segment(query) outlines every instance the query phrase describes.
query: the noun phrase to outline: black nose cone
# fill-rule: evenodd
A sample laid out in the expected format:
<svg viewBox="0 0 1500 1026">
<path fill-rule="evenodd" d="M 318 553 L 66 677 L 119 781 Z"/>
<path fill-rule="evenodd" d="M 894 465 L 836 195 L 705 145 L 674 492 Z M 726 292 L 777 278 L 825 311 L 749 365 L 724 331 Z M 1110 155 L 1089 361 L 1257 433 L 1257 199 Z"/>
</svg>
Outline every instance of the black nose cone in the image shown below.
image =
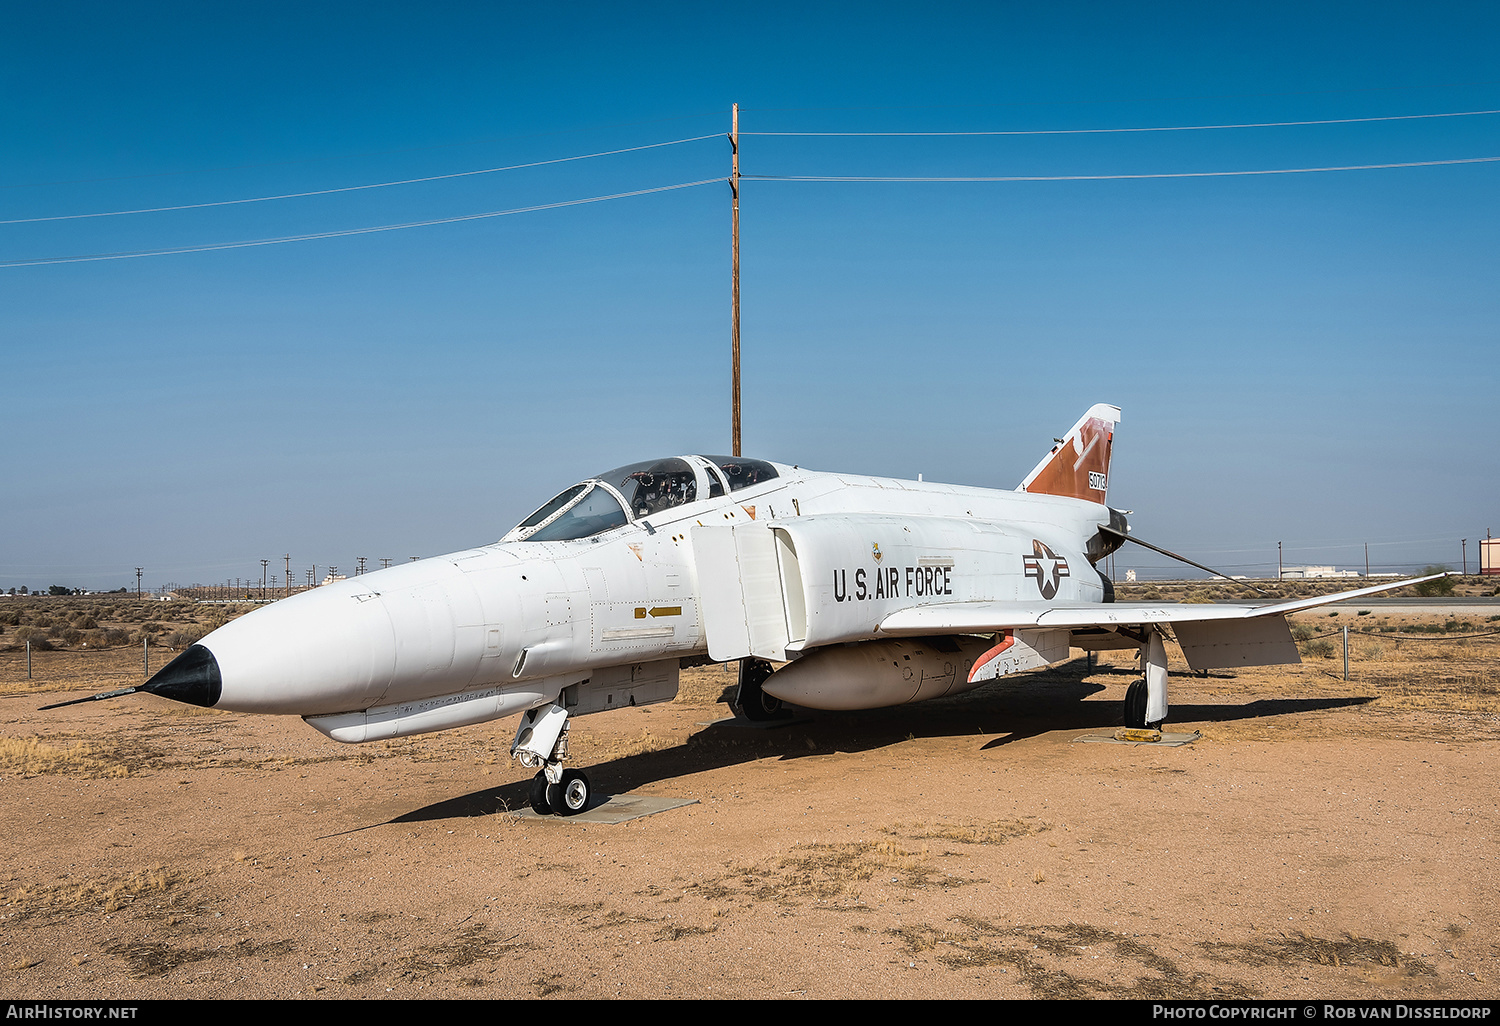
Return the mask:
<svg viewBox="0 0 1500 1026">
<path fill-rule="evenodd" d="M 196 644 L 188 648 L 154 675 L 140 690 L 180 702 L 206 707 L 213 707 L 221 697 L 222 681 L 219 666 L 213 653 L 204 646 Z"/>
</svg>

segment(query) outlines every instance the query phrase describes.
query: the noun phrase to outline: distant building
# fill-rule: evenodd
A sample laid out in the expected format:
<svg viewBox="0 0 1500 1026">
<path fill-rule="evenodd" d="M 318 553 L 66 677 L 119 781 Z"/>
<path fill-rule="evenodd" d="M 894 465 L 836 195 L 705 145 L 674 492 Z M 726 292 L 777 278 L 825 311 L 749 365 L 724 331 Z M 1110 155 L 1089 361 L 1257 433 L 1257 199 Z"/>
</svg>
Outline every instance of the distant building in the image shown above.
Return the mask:
<svg viewBox="0 0 1500 1026">
<path fill-rule="evenodd" d="M 321 585 L 326 585 L 334 583 L 338 581 L 342 581 L 346 579 L 346 575 L 329 573 L 321 582 Z"/>
<path fill-rule="evenodd" d="M 1480 540 L 1480 566 L 1479 573 L 1483 575 L 1500 575 L 1500 539 L 1486 538 Z"/>
<path fill-rule="evenodd" d="M 1338 570 L 1332 566 L 1306 566 L 1302 567 L 1286 567 L 1282 569 L 1281 575 L 1282 579 L 1342 578 L 1357 578 L 1361 576 L 1358 571 L 1348 570 Z"/>
</svg>

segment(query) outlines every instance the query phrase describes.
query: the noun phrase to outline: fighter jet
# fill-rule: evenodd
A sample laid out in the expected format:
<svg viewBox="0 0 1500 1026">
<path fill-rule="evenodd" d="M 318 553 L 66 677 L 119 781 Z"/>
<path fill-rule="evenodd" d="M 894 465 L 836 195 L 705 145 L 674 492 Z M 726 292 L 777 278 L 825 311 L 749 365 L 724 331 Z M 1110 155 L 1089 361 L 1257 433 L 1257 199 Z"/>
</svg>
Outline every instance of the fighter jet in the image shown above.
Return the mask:
<svg viewBox="0 0 1500 1026">
<path fill-rule="evenodd" d="M 603 473 L 563 490 L 495 543 L 331 583 L 262 607 L 211 632 L 140 686 L 96 698 L 141 691 L 191 704 L 241 712 L 296 715 L 337 742 L 358 743 L 458 727 L 521 714 L 510 754 L 535 772 L 529 797 L 536 812 L 573 815 L 589 807 L 591 791 L 587 773 L 567 766 L 570 721 L 583 714 L 671 700 L 684 662 L 739 662 L 736 711 L 753 720 L 785 715 L 784 704 L 819 710 L 864 710 L 959 694 L 995 679 L 1066 660 L 1072 649 L 1139 649 L 1142 674 L 1124 698 L 1126 725 L 1160 724 L 1168 714 L 1166 632 L 1173 632 L 1191 669 L 1300 662 L 1285 619 L 1289 613 L 1413 583 L 1400 581 L 1324 597 L 1261 605 L 1118 603 L 1098 564 L 1130 538 L 1126 514 L 1106 504 L 1118 407 L 1100 404 L 1088 410 L 1014 491 L 821 472 L 750 458 L 692 455 L 641 462 Z"/>
</svg>

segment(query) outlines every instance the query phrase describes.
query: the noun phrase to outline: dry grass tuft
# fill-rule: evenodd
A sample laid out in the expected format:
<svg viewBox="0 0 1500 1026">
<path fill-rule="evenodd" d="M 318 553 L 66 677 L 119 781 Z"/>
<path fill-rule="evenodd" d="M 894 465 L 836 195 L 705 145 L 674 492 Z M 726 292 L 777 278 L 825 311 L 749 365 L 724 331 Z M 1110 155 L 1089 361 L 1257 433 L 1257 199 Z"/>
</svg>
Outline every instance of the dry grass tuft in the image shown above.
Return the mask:
<svg viewBox="0 0 1500 1026">
<path fill-rule="evenodd" d="M 100 778 L 129 776 L 130 767 L 114 759 L 112 752 L 100 745 L 80 741 L 65 749 L 46 744 L 34 737 L 25 739 L 0 738 L 0 772 L 17 774 L 26 777 L 55 774 Z"/>
<path fill-rule="evenodd" d="M 0 905 L 11 909 L 10 918 L 15 919 L 40 914 L 77 914 L 89 911 L 113 912 L 141 896 L 164 893 L 182 881 L 180 876 L 158 864 L 126 875 L 93 878 L 81 883 L 61 883 L 48 886 L 21 886 L 0 890 Z"/>
<path fill-rule="evenodd" d="M 1217 942 L 1206 942 L 1200 945 L 1211 959 L 1222 962 L 1235 961 L 1255 966 L 1300 964 L 1312 964 L 1337 968 L 1347 967 L 1361 963 L 1399 969 L 1412 976 L 1436 976 L 1433 969 L 1417 956 L 1402 952 L 1394 942 L 1368 939 L 1347 933 L 1338 941 L 1300 933 L 1294 937 L 1279 938 L 1261 943 L 1236 944 Z"/>
<path fill-rule="evenodd" d="M 737 686 L 737 664 L 729 664 L 686 668 L 680 671 L 678 693 L 674 702 L 684 705 L 700 706 L 719 704 L 727 689 L 731 694 Z"/>
<path fill-rule="evenodd" d="M 1049 822 L 1037 820 L 1032 816 L 1018 819 L 990 821 L 976 820 L 963 820 L 955 822 L 936 822 L 898 823 L 884 829 L 884 832 L 917 840 L 947 840 L 961 843 L 990 845 L 1003 843 L 1017 838 L 1036 834 L 1053 828 Z"/>
<path fill-rule="evenodd" d="M 928 849 L 908 850 L 892 839 L 878 842 L 818 843 L 798 845 L 770 866 L 742 867 L 725 877 L 700 885 L 700 893 L 710 900 L 738 893 L 756 900 L 774 901 L 784 904 L 807 899 L 826 901 L 842 898 L 859 898 L 863 885 L 871 882 L 914 888 L 960 886 L 984 881 L 947 875 L 930 866 Z"/>
</svg>

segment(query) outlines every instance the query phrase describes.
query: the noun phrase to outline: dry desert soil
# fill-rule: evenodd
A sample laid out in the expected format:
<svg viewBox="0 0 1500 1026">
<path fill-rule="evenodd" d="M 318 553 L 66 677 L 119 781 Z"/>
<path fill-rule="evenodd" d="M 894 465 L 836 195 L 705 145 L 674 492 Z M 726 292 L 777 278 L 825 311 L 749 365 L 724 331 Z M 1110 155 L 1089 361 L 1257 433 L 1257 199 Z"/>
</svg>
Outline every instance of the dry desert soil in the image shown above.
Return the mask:
<svg viewBox="0 0 1500 1026">
<path fill-rule="evenodd" d="M 734 679 L 721 667 L 687 670 L 676 702 L 580 718 L 572 750 L 602 795 L 685 800 L 692 803 L 626 822 L 534 817 L 526 804 L 528 774 L 507 759 L 514 721 L 356 747 L 337 745 L 295 719 L 219 714 L 140 695 L 39 713 L 46 702 L 141 682 L 140 648 L 39 652 L 31 681 L 13 643 L 0 664 L 0 999 L 290 998 L 1389 998 L 1494 999 L 1500 992 L 1496 785 L 1500 759 L 1500 642 L 1489 609 L 1460 618 L 1326 612 L 1302 621 L 1311 646 L 1344 623 L 1358 629 L 1350 681 L 1342 680 L 1342 655 L 1312 654 L 1299 666 L 1192 675 L 1175 662 L 1168 730 L 1202 735 L 1182 747 L 1081 742 L 1115 732 L 1133 665 L 1121 652 L 999 681 L 963 697 L 857 714 L 808 714 L 763 730 L 733 721 L 721 699 Z"/>
</svg>

